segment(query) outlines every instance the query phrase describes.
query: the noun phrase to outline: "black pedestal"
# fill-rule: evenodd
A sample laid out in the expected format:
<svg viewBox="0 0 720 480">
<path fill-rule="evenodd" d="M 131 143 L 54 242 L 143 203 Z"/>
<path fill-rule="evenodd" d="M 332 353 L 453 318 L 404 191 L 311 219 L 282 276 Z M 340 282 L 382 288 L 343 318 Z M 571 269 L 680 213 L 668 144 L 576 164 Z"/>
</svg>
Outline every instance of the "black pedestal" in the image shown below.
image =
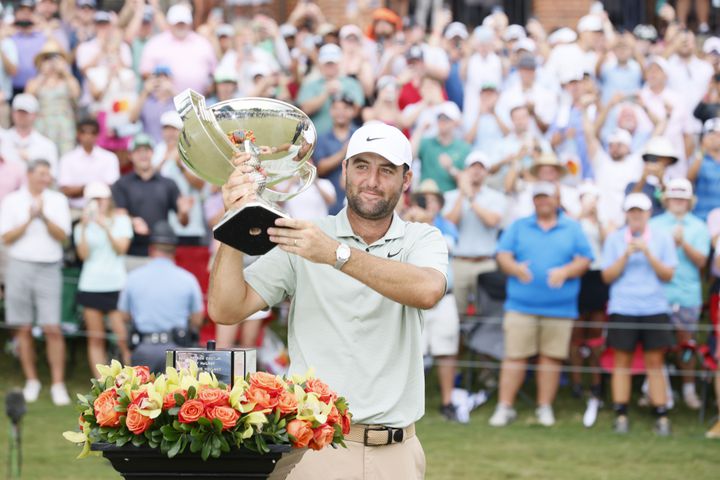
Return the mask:
<svg viewBox="0 0 720 480">
<path fill-rule="evenodd" d="M 270 241 L 267 229 L 275 226 L 275 219 L 288 216 L 265 202 L 254 202 L 245 206 L 240 210 L 229 210 L 214 229 L 214 238 L 248 255 L 263 255 L 277 245 Z"/>
<path fill-rule="evenodd" d="M 269 445 L 271 452 L 263 455 L 246 450 L 234 450 L 216 459 L 211 457 L 206 461 L 201 460 L 200 455 L 188 452 L 169 458 L 157 449 L 127 445 L 120 447 L 106 443 L 96 443 L 91 446 L 92 450 L 101 452 L 111 463 L 114 469 L 126 479 L 139 480 L 156 480 L 160 478 L 189 478 L 199 480 L 231 479 L 251 479 L 255 480 L 268 479 L 281 461 L 284 463 L 272 478 L 284 478 L 305 452 L 301 450 L 293 449 L 288 445 Z"/>
</svg>

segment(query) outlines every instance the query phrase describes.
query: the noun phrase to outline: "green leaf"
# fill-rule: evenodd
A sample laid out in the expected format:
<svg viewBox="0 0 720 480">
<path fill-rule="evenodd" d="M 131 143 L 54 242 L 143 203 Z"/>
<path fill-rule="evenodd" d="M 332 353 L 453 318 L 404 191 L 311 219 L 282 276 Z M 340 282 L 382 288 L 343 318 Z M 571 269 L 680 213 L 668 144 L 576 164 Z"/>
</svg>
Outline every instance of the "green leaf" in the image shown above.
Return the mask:
<svg viewBox="0 0 720 480">
<path fill-rule="evenodd" d="M 121 447 L 128 443 L 130 441 L 130 437 L 118 437 L 116 441 L 115 442 L 116 446 Z"/>
<path fill-rule="evenodd" d="M 185 400 L 184 396 L 178 393 L 174 394 L 174 397 L 177 408 L 178 407 L 182 406 L 185 401 Z"/>
<path fill-rule="evenodd" d="M 228 453 L 230 450 L 230 446 L 225 436 L 220 436 L 220 447 L 222 451 L 223 452 Z"/>
<path fill-rule="evenodd" d="M 137 447 L 142 446 L 144 443 L 145 445 L 145 440 L 143 437 L 139 436 L 133 436 L 132 439 L 132 444 Z"/>
<path fill-rule="evenodd" d="M 117 405 L 114 407 L 114 411 L 121 412 L 127 412 L 127 407 L 122 405 Z"/>
<path fill-rule="evenodd" d="M 196 390 L 194 386 L 190 386 L 187 393 L 188 393 L 188 399 L 194 399 L 196 396 Z"/>
<path fill-rule="evenodd" d="M 212 420 L 212 425 L 213 425 L 215 430 L 217 433 L 221 433 L 222 431 L 223 426 L 221 421 L 217 418 L 216 418 Z"/>
<path fill-rule="evenodd" d="M 213 426 L 210 420 L 204 417 L 200 417 L 197 423 L 202 426 L 207 428 L 211 429 L 214 427 Z"/>
<path fill-rule="evenodd" d="M 167 455 L 170 459 L 174 457 L 179 453 L 182 443 L 179 439 L 172 444 L 172 445 L 170 449 L 168 450 Z"/>
<path fill-rule="evenodd" d="M 178 407 L 173 407 L 168 410 L 168 414 L 172 416 L 177 416 L 180 410 L 180 408 Z"/>
<path fill-rule="evenodd" d="M 203 446 L 202 440 L 198 437 L 193 437 L 191 442 L 190 445 L 190 450 L 192 453 L 196 453 L 202 450 L 202 446 Z"/>
<path fill-rule="evenodd" d="M 203 445 L 201 453 L 201 458 L 205 461 L 207 460 L 211 452 L 211 443 L 208 439 Z"/>
</svg>

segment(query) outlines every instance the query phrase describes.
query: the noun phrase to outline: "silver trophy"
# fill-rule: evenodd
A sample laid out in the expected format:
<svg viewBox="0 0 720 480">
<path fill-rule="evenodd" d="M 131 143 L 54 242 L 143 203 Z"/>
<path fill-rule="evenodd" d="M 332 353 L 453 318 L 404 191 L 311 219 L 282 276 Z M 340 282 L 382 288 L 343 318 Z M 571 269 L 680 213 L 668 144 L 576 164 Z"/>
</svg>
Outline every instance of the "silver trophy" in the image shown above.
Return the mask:
<svg viewBox="0 0 720 480">
<path fill-rule="evenodd" d="M 225 101 L 209 107 L 205 106 L 205 98 L 189 88 L 174 98 L 175 106 L 184 122 L 179 141 L 180 158 L 199 177 L 218 186 L 224 185 L 235 167 L 232 160 L 237 151 L 251 154 L 248 164 L 255 168 L 253 176 L 257 186 L 258 200 L 235 210 L 228 210 L 213 232 L 217 240 L 250 255 L 262 255 L 276 246 L 269 239 L 267 229 L 272 226 L 277 218 L 288 216 L 277 206 L 277 202 L 287 201 L 307 189 L 315 179 L 316 169 L 309 161 L 316 142 L 316 130 L 307 115 L 297 108 L 287 103 L 267 98 L 242 98 Z"/>
</svg>

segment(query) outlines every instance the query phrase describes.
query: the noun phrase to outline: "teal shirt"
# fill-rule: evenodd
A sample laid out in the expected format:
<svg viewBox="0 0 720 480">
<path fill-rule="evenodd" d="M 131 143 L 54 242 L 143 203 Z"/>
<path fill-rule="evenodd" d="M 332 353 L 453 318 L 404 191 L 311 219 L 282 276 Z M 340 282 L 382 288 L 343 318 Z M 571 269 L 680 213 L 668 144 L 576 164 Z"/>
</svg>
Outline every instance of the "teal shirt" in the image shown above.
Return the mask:
<svg viewBox="0 0 720 480">
<path fill-rule="evenodd" d="M 299 105 L 322 94 L 326 87 L 327 80 L 322 77 L 304 83 L 300 89 L 296 102 Z M 310 116 L 319 135 L 323 134 L 332 129 L 332 120 L 330 114 L 331 99 L 329 97 L 319 110 Z M 352 97 L 357 105 L 364 106 L 364 96 L 362 88 L 359 82 L 354 78 L 345 76 L 339 78 L 342 88 L 342 92 Z"/>
<path fill-rule="evenodd" d="M 83 263 L 79 283 L 79 290 L 86 292 L 116 292 L 122 290 L 125 286 L 127 275 L 124 262 L 124 256 L 118 255 L 113 248 L 105 231 L 97 223 L 89 222 L 86 228 L 86 239 L 89 249 L 89 256 Z M 133 231 L 130 219 L 127 215 L 114 215 L 110 230 L 114 238 L 125 238 L 129 239 L 133 237 Z M 75 245 L 80 243 L 82 226 L 78 223 L 73 230 Z"/>
<path fill-rule="evenodd" d="M 698 307 L 702 305 L 702 290 L 700 274 L 699 270 L 686 255 L 682 247 L 676 247 L 677 251 L 678 263 L 672 280 L 665 285 L 665 290 L 668 301 L 671 305 L 678 305 L 682 307 Z M 680 220 L 670 213 L 666 212 L 653 218 L 650 223 L 652 227 L 672 235 L 675 226 L 682 224 L 684 241 L 694 249 L 707 256 L 710 252 L 711 240 L 707 226 L 696 216 L 688 213 Z"/>
<path fill-rule="evenodd" d="M 441 154 L 448 154 L 452 160 L 454 166 L 459 170 L 464 169 L 464 162 L 471 149 L 470 145 L 464 141 L 457 139 L 447 146 L 440 143 L 436 137 L 431 137 L 422 139 L 419 147 L 418 156 L 421 162 L 421 180 L 431 179 L 436 182 L 440 190 L 444 193 L 457 188 L 455 180 L 445 168 L 440 163 L 439 158 Z"/>
</svg>

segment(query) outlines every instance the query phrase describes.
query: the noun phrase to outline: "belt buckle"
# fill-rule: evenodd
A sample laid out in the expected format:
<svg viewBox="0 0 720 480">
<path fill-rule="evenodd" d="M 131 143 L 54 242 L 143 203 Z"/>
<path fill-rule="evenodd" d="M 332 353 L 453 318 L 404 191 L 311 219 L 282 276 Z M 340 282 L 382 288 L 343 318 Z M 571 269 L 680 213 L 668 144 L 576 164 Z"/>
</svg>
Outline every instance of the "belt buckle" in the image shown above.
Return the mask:
<svg viewBox="0 0 720 480">
<path fill-rule="evenodd" d="M 368 426 L 364 428 L 363 441 L 364 446 L 382 446 L 391 444 L 393 439 L 392 431 L 389 427 L 381 426 Z M 388 434 L 387 443 L 370 444 L 369 433 L 369 432 L 373 431 L 387 431 Z"/>
</svg>

